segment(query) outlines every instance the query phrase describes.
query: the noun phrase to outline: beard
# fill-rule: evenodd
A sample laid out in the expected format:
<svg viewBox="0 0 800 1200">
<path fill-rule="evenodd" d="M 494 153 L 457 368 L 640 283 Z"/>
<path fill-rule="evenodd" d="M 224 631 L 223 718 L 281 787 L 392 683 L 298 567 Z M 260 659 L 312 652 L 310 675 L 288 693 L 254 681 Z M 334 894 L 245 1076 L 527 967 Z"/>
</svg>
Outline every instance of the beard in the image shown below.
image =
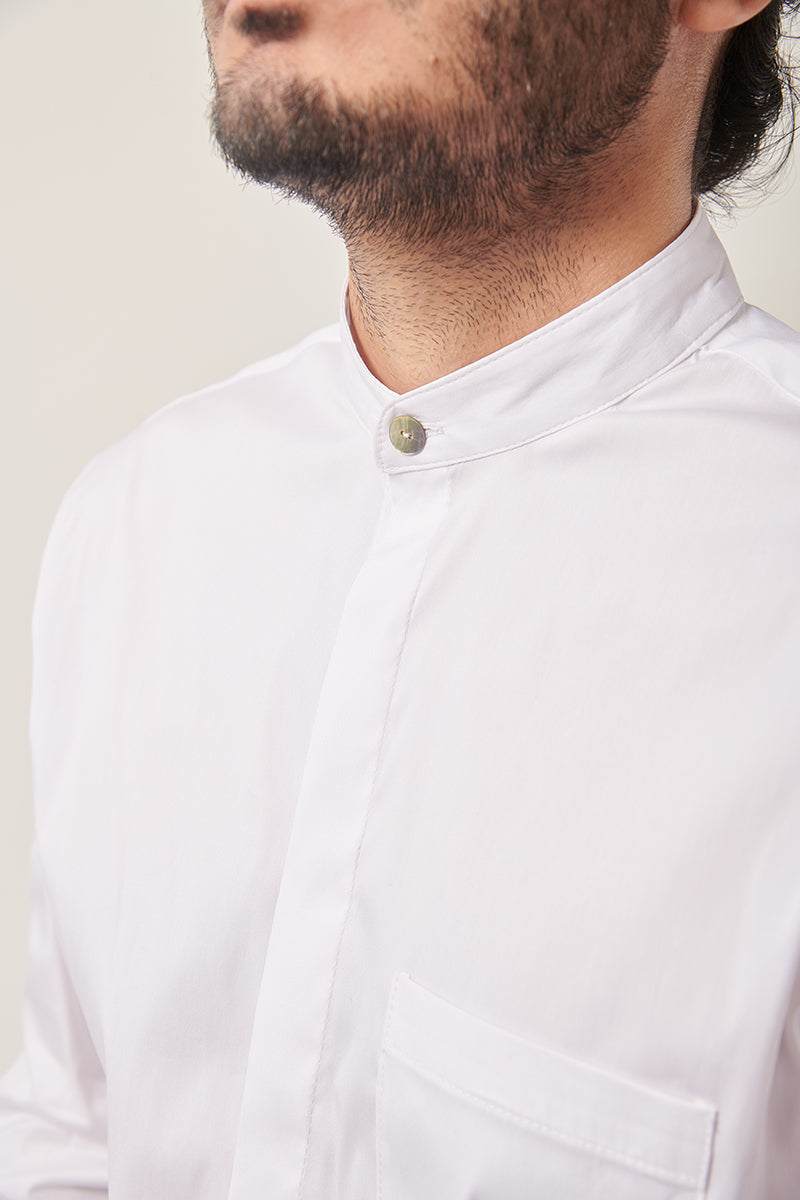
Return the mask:
<svg viewBox="0 0 800 1200">
<path fill-rule="evenodd" d="M 473 238 L 519 228 L 536 211 L 556 219 L 571 197 L 586 189 L 596 160 L 630 127 L 645 103 L 667 52 L 670 24 L 668 0 L 510 0 L 489 0 L 488 4 L 464 7 L 448 65 L 452 86 L 446 100 L 405 85 L 354 102 L 327 81 L 280 78 L 245 60 L 232 75 L 215 78 L 210 127 L 225 161 L 247 178 L 308 202 L 325 214 L 347 241 L 380 231 L 404 242 L 468 245 Z M 274 32 L 290 37 L 292 28 Z"/>
</svg>

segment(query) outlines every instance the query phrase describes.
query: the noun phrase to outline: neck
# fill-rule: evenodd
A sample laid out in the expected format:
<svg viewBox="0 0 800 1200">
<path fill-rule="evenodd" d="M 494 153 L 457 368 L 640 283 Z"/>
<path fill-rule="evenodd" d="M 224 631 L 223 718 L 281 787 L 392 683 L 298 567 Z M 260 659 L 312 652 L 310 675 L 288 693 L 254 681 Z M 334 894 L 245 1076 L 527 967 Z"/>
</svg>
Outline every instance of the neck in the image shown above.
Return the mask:
<svg viewBox="0 0 800 1200">
<path fill-rule="evenodd" d="M 441 377 L 491 353 L 550 322 L 606 289 L 664 249 L 686 226 L 692 214 L 689 187 L 665 201 L 663 193 L 647 202 L 632 189 L 624 198 L 606 196 L 567 215 L 562 204 L 557 222 L 533 211 L 529 220 L 504 233 L 477 232 L 458 247 L 393 245 L 391 237 L 377 235 L 349 247 L 349 300 L 353 337 L 369 370 L 391 389 L 401 394 Z"/>
<path fill-rule="evenodd" d="M 640 121 L 557 197 L 511 197 L 504 210 L 513 216 L 451 239 L 449 244 L 401 241 L 390 228 L 361 229 L 348 243 L 351 326 L 358 349 L 372 374 L 400 394 L 435 380 L 487 355 L 550 322 L 608 288 L 664 249 L 688 225 L 692 211 L 691 179 L 695 134 L 715 47 L 681 31 L 676 41 L 684 56 L 661 75 Z"/>
</svg>

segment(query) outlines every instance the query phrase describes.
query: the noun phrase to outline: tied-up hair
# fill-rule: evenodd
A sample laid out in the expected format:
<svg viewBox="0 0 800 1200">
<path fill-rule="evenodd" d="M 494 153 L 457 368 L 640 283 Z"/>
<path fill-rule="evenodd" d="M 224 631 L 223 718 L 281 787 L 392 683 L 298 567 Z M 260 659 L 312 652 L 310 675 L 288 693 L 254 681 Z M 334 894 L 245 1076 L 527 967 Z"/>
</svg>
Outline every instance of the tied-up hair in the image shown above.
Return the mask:
<svg viewBox="0 0 800 1200">
<path fill-rule="evenodd" d="M 774 178 L 789 157 L 794 136 L 799 95 L 791 61 L 783 54 L 789 21 L 800 11 L 800 0 L 772 0 L 761 12 L 733 30 L 709 88 L 695 149 L 693 191 L 697 194 L 709 194 L 724 203 L 726 192 L 757 160 L 768 160 L 762 183 Z"/>
</svg>

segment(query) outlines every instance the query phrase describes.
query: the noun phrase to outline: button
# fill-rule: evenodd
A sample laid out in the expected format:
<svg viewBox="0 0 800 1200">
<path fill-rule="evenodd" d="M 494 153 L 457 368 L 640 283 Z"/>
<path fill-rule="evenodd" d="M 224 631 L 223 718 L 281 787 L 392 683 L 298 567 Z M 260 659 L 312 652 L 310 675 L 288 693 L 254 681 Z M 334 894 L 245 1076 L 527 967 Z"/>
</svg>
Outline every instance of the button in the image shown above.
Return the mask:
<svg viewBox="0 0 800 1200">
<path fill-rule="evenodd" d="M 419 421 L 412 416 L 402 415 L 392 419 L 389 426 L 389 434 L 390 440 L 395 449 L 406 454 L 418 454 L 424 448 L 426 441 L 425 429 Z"/>
</svg>

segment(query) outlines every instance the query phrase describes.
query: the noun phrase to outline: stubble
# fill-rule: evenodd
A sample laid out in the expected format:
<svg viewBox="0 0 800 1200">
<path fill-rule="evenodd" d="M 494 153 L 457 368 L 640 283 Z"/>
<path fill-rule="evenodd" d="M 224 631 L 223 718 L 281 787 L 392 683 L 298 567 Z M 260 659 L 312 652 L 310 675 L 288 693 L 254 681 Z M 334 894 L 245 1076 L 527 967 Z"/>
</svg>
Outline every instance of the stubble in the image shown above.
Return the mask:
<svg viewBox="0 0 800 1200">
<path fill-rule="evenodd" d="M 585 181 L 593 164 L 631 124 L 645 102 L 666 53 L 670 20 L 666 0 L 528 0 L 491 0 L 487 5 L 465 5 L 449 64 L 450 84 L 446 101 L 407 87 L 372 93 L 364 102 L 353 103 L 328 81 L 277 78 L 259 67 L 257 54 L 230 76 L 214 80 L 211 128 L 225 160 L 246 177 L 311 203 L 325 214 L 349 242 L 379 231 L 399 241 L 458 245 L 496 235 L 526 220 L 533 207 L 557 211 Z"/>
</svg>

